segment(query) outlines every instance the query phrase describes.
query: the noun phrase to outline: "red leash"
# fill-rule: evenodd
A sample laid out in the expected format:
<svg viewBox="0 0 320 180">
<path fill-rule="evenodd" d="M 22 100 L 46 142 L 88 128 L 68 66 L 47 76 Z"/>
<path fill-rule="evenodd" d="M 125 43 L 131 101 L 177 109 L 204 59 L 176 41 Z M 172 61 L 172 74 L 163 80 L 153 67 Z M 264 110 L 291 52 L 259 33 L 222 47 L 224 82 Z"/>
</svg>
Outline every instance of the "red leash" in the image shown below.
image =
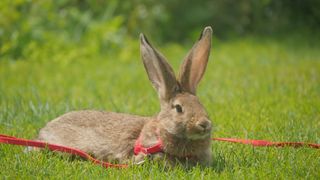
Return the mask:
<svg viewBox="0 0 320 180">
<path fill-rule="evenodd" d="M 59 145 L 51 144 L 39 141 L 30 140 L 19 138 L 14 137 L 1 134 L 0 135 L 0 143 L 18 145 L 24 146 L 28 146 L 42 148 L 47 148 L 51 150 L 52 151 L 58 151 L 67 153 L 79 156 L 92 162 L 99 165 L 103 166 L 107 168 L 111 167 L 118 168 L 125 168 L 129 165 L 123 164 L 113 164 L 106 162 L 100 161 L 94 158 L 88 154 L 80 150 L 73 148 Z"/>
<path fill-rule="evenodd" d="M 41 148 L 47 148 L 52 151 L 58 151 L 67 153 L 79 156 L 92 162 L 99 165 L 103 166 L 107 168 L 111 167 L 116 168 L 125 168 L 129 166 L 125 164 L 114 164 L 106 162 L 101 161 L 94 158 L 88 154 L 80 150 L 73 148 L 59 145 L 46 143 L 44 142 L 24 139 L 0 134 L 0 143 L 7 144 L 36 147 Z M 297 142 L 274 142 L 263 140 L 247 140 L 243 139 L 227 138 L 212 138 L 212 140 L 218 141 L 222 141 L 236 143 L 245 144 L 249 144 L 253 146 L 264 146 L 283 147 L 288 146 L 295 147 L 295 148 L 304 146 L 307 147 L 318 149 L 320 149 L 320 144 L 311 143 Z"/>
<path fill-rule="evenodd" d="M 283 147 L 288 146 L 297 148 L 300 147 L 304 147 L 302 146 L 318 149 L 320 149 L 320 144 L 311 143 L 299 142 L 274 142 L 263 140 L 252 140 L 244 139 L 226 138 L 212 138 L 212 140 L 229 142 L 236 143 L 245 144 L 249 144 L 253 146 L 263 146 L 268 147 L 272 146 L 273 147 Z"/>
</svg>

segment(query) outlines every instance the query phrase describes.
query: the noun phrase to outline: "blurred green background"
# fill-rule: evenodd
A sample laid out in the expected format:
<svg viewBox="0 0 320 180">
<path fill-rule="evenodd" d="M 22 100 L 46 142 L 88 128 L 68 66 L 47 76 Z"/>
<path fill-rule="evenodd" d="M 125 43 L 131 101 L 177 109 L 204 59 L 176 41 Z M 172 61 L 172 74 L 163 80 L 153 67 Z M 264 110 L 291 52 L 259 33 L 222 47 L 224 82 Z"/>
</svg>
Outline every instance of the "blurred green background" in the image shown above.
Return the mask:
<svg viewBox="0 0 320 180">
<path fill-rule="evenodd" d="M 200 1 L 186 0 L 135 0 L 129 1 L 107 0 L 0 0 L 0 33 L 1 57 L 13 59 L 24 59 L 35 53 L 33 50 L 46 51 L 53 53 L 68 47 L 86 45 L 86 53 L 107 53 L 127 46 L 126 41 L 132 37 L 137 38 L 139 33 L 143 32 L 150 36 L 159 43 L 167 43 L 173 41 L 177 43 L 185 43 L 195 39 L 204 26 L 211 25 L 214 30 L 214 36 L 221 40 L 225 40 L 253 34 L 261 36 L 281 37 L 291 35 L 297 36 L 302 39 L 318 37 L 320 26 L 320 1 L 316 0 L 204 0 Z"/>
</svg>

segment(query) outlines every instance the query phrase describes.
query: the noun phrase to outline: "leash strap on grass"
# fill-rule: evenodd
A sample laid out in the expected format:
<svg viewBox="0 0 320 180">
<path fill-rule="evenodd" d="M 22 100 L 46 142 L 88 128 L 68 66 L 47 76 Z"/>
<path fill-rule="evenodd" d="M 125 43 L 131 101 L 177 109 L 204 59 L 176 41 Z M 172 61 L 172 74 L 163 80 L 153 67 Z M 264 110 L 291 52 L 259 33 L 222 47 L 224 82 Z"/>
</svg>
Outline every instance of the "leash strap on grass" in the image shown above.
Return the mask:
<svg viewBox="0 0 320 180">
<path fill-rule="evenodd" d="M 308 147 L 318 149 L 320 148 L 320 144 L 311 143 L 299 142 L 274 142 L 263 140 L 252 140 L 244 139 L 226 138 L 212 138 L 212 140 L 218 141 L 222 141 L 236 143 L 245 144 L 249 144 L 253 146 L 257 146 L 274 147 L 284 147 L 288 146 L 297 148 L 300 147 Z"/>
<path fill-rule="evenodd" d="M 63 152 L 79 156 L 88 160 L 96 164 L 103 166 L 107 168 L 111 167 L 116 168 L 125 168 L 129 165 L 123 164 L 114 164 L 97 160 L 88 154 L 80 150 L 73 148 L 59 145 L 51 144 L 39 141 L 30 140 L 19 138 L 14 137 L 1 134 L 0 135 L 0 143 L 16 145 L 26 146 L 42 148 L 47 148 L 52 151 L 56 151 Z"/>
<path fill-rule="evenodd" d="M 30 140 L 19 138 L 14 137 L 6 135 L 0 134 L 0 143 L 7 144 L 26 146 L 42 148 L 47 148 L 52 151 L 56 151 L 63 152 L 79 156 L 88 160 L 94 163 L 105 167 L 106 168 L 112 167 L 115 168 L 125 168 L 129 166 L 125 164 L 114 164 L 97 160 L 88 154 L 80 150 L 73 148 L 54 144 L 50 144 L 45 142 Z M 274 142 L 263 140 L 250 140 L 230 138 L 212 138 L 212 140 L 218 141 L 222 141 L 236 143 L 245 144 L 249 144 L 253 146 L 264 146 L 271 147 L 269 146 L 278 147 L 282 147 L 289 146 L 297 148 L 298 147 L 308 147 L 318 149 L 320 148 L 320 144 L 311 143 L 297 142 Z"/>
</svg>

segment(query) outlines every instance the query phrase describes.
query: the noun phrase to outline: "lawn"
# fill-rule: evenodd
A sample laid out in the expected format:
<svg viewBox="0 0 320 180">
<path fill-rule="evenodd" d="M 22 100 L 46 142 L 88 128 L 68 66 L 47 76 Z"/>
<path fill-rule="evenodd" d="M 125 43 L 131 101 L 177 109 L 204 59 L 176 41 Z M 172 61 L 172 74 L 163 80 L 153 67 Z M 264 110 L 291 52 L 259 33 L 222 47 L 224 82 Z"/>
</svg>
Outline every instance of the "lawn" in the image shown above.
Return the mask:
<svg viewBox="0 0 320 180">
<path fill-rule="evenodd" d="M 211 117 L 214 127 L 213 137 L 230 137 L 256 139 L 265 139 L 275 141 L 302 141 L 320 143 L 320 45 L 306 40 L 288 39 L 243 38 L 221 42 L 215 39 L 206 73 L 198 89 L 198 95 Z M 14 61 L 0 58 L 0 133 L 26 138 L 35 138 L 39 130 L 50 120 L 68 111 L 84 109 L 94 109 L 129 113 L 141 115 L 153 115 L 159 111 L 159 103 L 156 94 L 148 80 L 140 59 L 137 39 L 128 43 L 124 50 L 114 53 L 106 53 L 86 54 L 85 45 L 71 47 L 56 50 L 44 47 L 39 50 L 26 50 L 24 59 Z M 50 178 L 67 179 L 94 179 L 98 178 L 127 179 L 198 179 L 226 178 L 239 179 L 320 179 L 320 150 L 306 148 L 268 148 L 262 147 L 256 148 L 246 145 L 214 142 L 212 146 L 214 163 L 211 168 L 202 169 L 195 167 L 189 170 L 178 167 L 168 170 L 162 168 L 161 164 L 150 163 L 126 169 L 106 169 L 79 159 L 71 160 L 66 157 L 46 151 L 41 152 L 23 153 L 24 148 L 10 145 L 0 145 L 0 177 L 12 179 Z M 168 44 L 160 48 L 177 71 L 182 58 L 191 46 L 181 46 L 174 44 Z"/>
</svg>

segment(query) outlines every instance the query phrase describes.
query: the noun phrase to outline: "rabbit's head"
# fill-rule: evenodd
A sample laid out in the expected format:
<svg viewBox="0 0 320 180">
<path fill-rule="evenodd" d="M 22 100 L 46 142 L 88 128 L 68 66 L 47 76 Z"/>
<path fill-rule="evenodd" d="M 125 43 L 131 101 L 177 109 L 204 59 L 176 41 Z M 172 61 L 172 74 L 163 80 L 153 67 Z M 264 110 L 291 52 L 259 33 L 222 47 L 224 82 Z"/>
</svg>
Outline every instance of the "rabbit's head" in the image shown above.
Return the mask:
<svg viewBox="0 0 320 180">
<path fill-rule="evenodd" d="M 140 35 L 140 40 L 141 56 L 150 81 L 157 92 L 159 96 L 161 106 L 161 110 L 157 117 L 162 128 L 174 136 L 196 140 L 210 137 L 211 133 L 211 122 L 203 106 L 196 95 L 196 88 L 205 71 L 209 56 L 211 47 L 211 41 L 212 31 L 211 27 L 206 27 L 201 34 L 200 38 L 195 44 L 186 57 L 181 66 L 179 76 L 176 78 L 173 70 L 162 54 L 161 54 L 154 48 L 143 34 Z"/>
</svg>

